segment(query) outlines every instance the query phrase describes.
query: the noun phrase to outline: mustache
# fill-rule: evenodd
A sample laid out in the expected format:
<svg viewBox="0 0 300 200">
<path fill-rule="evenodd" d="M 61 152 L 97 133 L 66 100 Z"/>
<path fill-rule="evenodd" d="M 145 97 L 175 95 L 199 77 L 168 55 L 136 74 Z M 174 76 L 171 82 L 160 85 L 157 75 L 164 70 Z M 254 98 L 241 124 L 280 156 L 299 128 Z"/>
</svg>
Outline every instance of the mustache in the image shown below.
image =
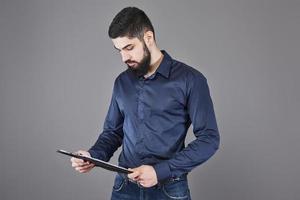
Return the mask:
<svg viewBox="0 0 300 200">
<path fill-rule="evenodd" d="M 128 60 L 130 61 L 125 61 L 126 64 L 132 64 L 137 63 L 138 65 L 138 62 L 134 61 L 132 61 Z"/>
</svg>

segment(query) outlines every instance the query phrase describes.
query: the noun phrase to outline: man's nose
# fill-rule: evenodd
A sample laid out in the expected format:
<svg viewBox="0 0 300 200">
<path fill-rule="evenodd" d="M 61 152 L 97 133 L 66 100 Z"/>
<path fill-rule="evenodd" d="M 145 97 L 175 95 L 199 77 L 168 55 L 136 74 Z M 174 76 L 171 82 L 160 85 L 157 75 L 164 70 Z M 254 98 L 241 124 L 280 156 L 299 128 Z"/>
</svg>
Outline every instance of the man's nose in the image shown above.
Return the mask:
<svg viewBox="0 0 300 200">
<path fill-rule="evenodd" d="M 124 52 L 121 51 L 121 54 L 122 60 L 124 63 L 129 60 L 130 60 L 131 57 L 128 53 Z"/>
</svg>

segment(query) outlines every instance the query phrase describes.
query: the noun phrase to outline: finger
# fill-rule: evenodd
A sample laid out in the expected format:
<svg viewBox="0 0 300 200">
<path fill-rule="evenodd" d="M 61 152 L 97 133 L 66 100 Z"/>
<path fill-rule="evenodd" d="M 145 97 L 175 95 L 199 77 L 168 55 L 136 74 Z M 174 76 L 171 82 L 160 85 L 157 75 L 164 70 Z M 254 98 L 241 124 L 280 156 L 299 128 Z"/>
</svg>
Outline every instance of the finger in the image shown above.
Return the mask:
<svg viewBox="0 0 300 200">
<path fill-rule="evenodd" d="M 81 170 L 78 172 L 82 173 L 86 173 L 92 170 L 92 168 L 88 168 L 90 169 Z"/>
<path fill-rule="evenodd" d="M 86 170 L 87 169 L 95 167 L 94 166 L 94 164 L 90 164 L 86 165 L 82 167 L 81 166 L 81 170 Z"/>
<path fill-rule="evenodd" d="M 139 181 L 139 184 L 144 187 L 147 188 L 154 186 L 152 185 L 154 184 L 149 183 L 151 182 L 143 181 Z"/>
<path fill-rule="evenodd" d="M 130 168 L 128 168 L 128 171 L 132 172 L 130 173 L 134 172 L 134 169 Z"/>
<path fill-rule="evenodd" d="M 81 167 L 75 167 L 75 170 L 79 172 L 82 172 L 80 171 L 85 170 Z"/>
<path fill-rule="evenodd" d="M 77 159 L 73 157 L 72 156 L 70 160 L 73 164 L 73 162 L 77 162 Z"/>
<path fill-rule="evenodd" d="M 145 188 L 153 187 L 151 185 L 144 183 L 142 186 Z"/>
<path fill-rule="evenodd" d="M 71 166 L 74 167 L 78 167 L 80 166 L 76 163 L 74 162 L 73 161 Z"/>
<path fill-rule="evenodd" d="M 72 162 L 72 166 L 82 166 L 87 164 L 84 162 Z"/>
<path fill-rule="evenodd" d="M 89 164 L 89 165 L 82 167 L 80 167 L 76 168 L 77 171 L 81 173 L 84 173 L 89 171 L 94 168 L 95 165 L 93 164 Z"/>
<path fill-rule="evenodd" d="M 85 166 L 90 164 L 87 162 L 77 162 L 79 163 L 75 162 L 72 162 L 72 167 L 84 167 Z"/>
<path fill-rule="evenodd" d="M 140 171 L 133 171 L 133 173 L 128 174 L 128 177 L 134 179 L 138 179 L 138 178 L 140 175 Z"/>
<path fill-rule="evenodd" d="M 140 173 L 140 171 L 136 170 L 134 171 L 133 172 L 133 173 L 128 174 L 128 178 L 135 180 L 139 177 Z"/>
<path fill-rule="evenodd" d="M 76 170 L 80 173 L 85 173 L 91 170 L 93 168 L 89 168 L 87 169 L 82 169 Z"/>
<path fill-rule="evenodd" d="M 138 181 L 139 185 L 141 185 L 141 186 L 146 188 L 147 186 L 148 188 L 148 184 L 144 181 Z"/>
<path fill-rule="evenodd" d="M 70 159 L 73 164 L 73 162 L 78 163 L 83 163 L 84 161 L 84 160 L 73 157 Z"/>
</svg>

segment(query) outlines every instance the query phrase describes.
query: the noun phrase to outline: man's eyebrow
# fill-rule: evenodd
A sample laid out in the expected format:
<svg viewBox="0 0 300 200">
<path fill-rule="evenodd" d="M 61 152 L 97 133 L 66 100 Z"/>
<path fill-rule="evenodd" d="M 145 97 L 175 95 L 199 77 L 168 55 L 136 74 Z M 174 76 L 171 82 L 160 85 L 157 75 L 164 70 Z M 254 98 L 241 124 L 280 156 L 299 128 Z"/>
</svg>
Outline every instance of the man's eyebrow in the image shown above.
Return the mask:
<svg viewBox="0 0 300 200">
<path fill-rule="evenodd" d="M 130 46 L 131 45 L 133 44 L 129 44 L 125 46 L 121 49 L 124 49 Z M 119 51 L 121 50 L 119 49 L 118 48 L 114 46 L 115 49 Z"/>
</svg>

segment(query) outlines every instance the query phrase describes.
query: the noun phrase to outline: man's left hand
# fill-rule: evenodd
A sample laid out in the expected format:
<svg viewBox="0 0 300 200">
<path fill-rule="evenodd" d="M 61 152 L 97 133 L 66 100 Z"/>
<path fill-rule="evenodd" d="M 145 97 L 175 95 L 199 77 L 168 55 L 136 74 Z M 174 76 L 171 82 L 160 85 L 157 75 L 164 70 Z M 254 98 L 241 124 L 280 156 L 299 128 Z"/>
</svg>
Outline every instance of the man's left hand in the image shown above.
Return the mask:
<svg viewBox="0 0 300 200">
<path fill-rule="evenodd" d="M 128 173 L 128 178 L 129 178 L 134 181 L 137 181 L 141 186 L 146 187 L 151 187 L 157 184 L 158 183 L 157 176 L 155 170 L 152 166 L 148 165 L 143 165 L 141 166 L 136 168 L 130 169 L 128 169 L 134 172 L 129 174 Z"/>
</svg>

